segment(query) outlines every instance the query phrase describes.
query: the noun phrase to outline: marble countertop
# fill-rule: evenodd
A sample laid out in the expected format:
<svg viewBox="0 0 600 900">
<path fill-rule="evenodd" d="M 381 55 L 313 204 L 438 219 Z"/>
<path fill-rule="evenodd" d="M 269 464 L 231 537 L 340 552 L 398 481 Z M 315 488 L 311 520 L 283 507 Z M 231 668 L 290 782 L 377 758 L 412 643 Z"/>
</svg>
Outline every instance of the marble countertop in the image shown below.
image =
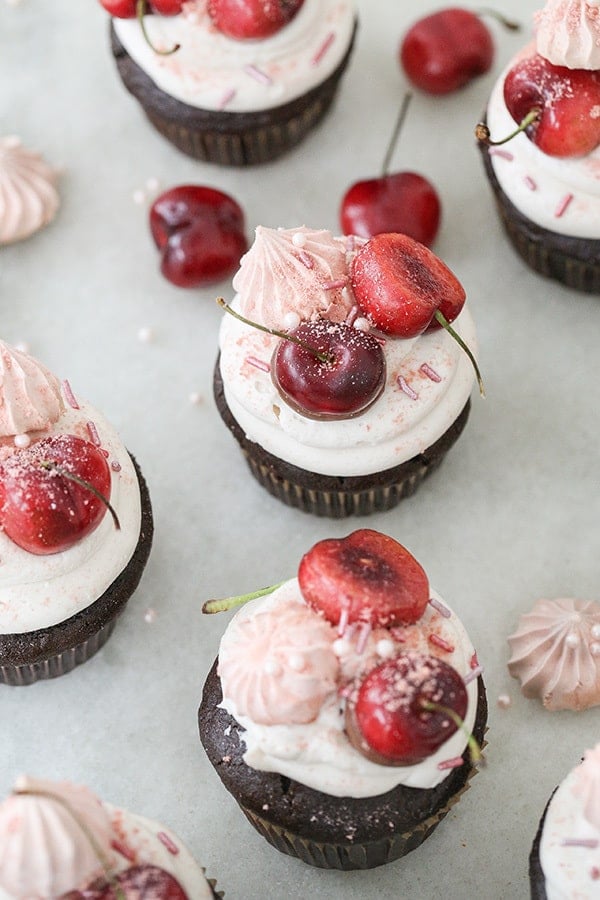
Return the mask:
<svg viewBox="0 0 600 900">
<path fill-rule="evenodd" d="M 598 598 L 597 530 L 600 517 L 597 459 L 600 432 L 594 386 L 598 381 L 598 299 L 574 293 L 536 276 L 516 257 L 501 233 L 472 134 L 500 66 L 526 41 L 537 0 L 504 0 L 503 9 L 525 22 L 525 36 L 504 33 L 492 23 L 498 54 L 493 71 L 456 94 L 437 99 L 416 94 L 394 161 L 396 169 L 418 169 L 438 186 L 443 205 L 443 225 L 434 249 L 463 280 L 478 327 L 487 400 L 475 396 L 468 428 L 437 474 L 393 512 L 342 522 L 317 519 L 281 506 L 255 483 L 212 404 L 211 383 L 221 313 L 213 302 L 217 292 L 232 297 L 229 283 L 208 290 L 177 290 L 162 279 L 145 219 L 154 188 L 194 181 L 228 191 L 245 207 L 249 236 L 256 225 L 337 227 L 338 204 L 350 182 L 377 174 L 406 84 L 397 62 L 398 41 L 417 13 L 407 0 L 358 0 L 361 23 L 356 52 L 334 108 L 322 126 L 288 157 L 255 170 L 228 170 L 187 159 L 154 133 L 118 80 L 108 48 L 108 18 L 96 2 L 0 0 L 0 135 L 16 134 L 61 168 L 62 207 L 55 223 L 28 241 L 0 249 L 0 335 L 11 343 L 26 342 L 31 352 L 108 415 L 139 460 L 152 492 L 156 530 L 154 546 L 143 580 L 107 645 L 93 660 L 63 678 L 25 688 L 0 687 L 0 797 L 5 796 L 19 772 L 89 784 L 102 798 L 168 824 L 184 839 L 230 900 L 269 898 L 344 900 L 401 896 L 407 900 L 528 897 L 527 858 L 540 815 L 553 788 L 598 738 L 598 711 L 549 713 L 522 696 L 507 671 L 507 636 L 538 597 Z M 346 873 L 312 869 L 271 849 L 246 822 L 207 761 L 197 735 L 196 708 L 227 617 L 202 618 L 204 599 L 242 592 L 294 575 L 300 556 L 316 541 L 365 525 L 389 533 L 409 547 L 468 627 L 483 664 L 490 702 L 487 766 L 433 836 L 408 858 L 376 871 Z M 512 702 L 504 709 L 496 701 L 506 693 Z M 426 0 L 418 14 L 439 6 Z"/>
</svg>

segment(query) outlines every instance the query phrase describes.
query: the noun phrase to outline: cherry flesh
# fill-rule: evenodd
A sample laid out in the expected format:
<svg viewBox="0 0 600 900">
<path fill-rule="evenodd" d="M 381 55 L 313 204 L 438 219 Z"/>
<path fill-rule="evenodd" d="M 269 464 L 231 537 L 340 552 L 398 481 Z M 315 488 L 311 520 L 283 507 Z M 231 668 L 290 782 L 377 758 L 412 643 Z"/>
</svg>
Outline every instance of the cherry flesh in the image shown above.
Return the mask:
<svg viewBox="0 0 600 900">
<path fill-rule="evenodd" d="M 453 92 L 490 69 L 494 54 L 494 47 L 491 35 L 487 27 L 476 14 L 461 8 L 446 8 L 420 19 L 408 30 L 401 44 L 399 54 L 400 62 L 410 82 L 419 89 L 434 95 L 441 95 Z"/>
<path fill-rule="evenodd" d="M 161 273 L 170 281 L 178 287 L 195 287 L 213 284 L 225 278 L 237 269 L 241 257 L 248 248 L 244 227 L 244 214 L 238 203 L 231 196 L 210 187 L 194 185 L 181 185 L 164 192 L 154 202 L 150 211 L 150 229 L 156 245 L 161 252 Z"/>
<path fill-rule="evenodd" d="M 301 559 L 298 574 L 300 589 L 306 602 L 333 624 L 359 622 L 369 623 L 372 627 L 389 627 L 393 625 L 416 622 L 422 615 L 429 600 L 429 585 L 426 573 L 409 551 L 391 537 L 370 529 L 360 529 L 341 539 L 329 539 L 318 542 Z"/>
<path fill-rule="evenodd" d="M 296 14 L 302 5 L 304 0 L 208 0 L 208 12 L 216 28 L 228 37 L 239 40 L 264 39 L 276 33 L 288 23 Z"/>
<path fill-rule="evenodd" d="M 143 864 L 131 867 L 115 876 L 112 883 L 100 882 L 85 889 L 72 891 L 63 896 L 60 900 L 115 900 L 124 895 L 125 900 L 191 900 L 176 879 L 164 870 L 156 866 Z"/>
<path fill-rule="evenodd" d="M 25 449 L 17 451 L 0 465 L 0 523 L 5 533 L 14 543 L 33 554 L 44 555 L 64 551 L 92 532 L 100 523 L 107 509 L 106 504 L 88 487 L 75 482 L 68 475 L 83 480 L 108 500 L 111 487 L 111 474 L 105 457 L 95 445 L 74 435 L 66 434 L 42 439 Z"/>
<path fill-rule="evenodd" d="M 526 134 L 544 154 L 557 157 L 570 157 L 590 154 L 600 143 L 600 116 L 596 114 L 600 106 L 600 72 L 570 69 L 552 64 L 543 57 L 537 54 L 521 61 L 509 71 L 504 84 L 504 97 L 507 108 L 516 122 L 520 122 L 534 109 L 539 110 L 539 116 L 526 128 Z"/>
<path fill-rule="evenodd" d="M 386 373 L 385 359 L 381 345 L 372 335 L 342 323 L 334 323 L 326 320 L 302 323 L 290 332 L 291 337 L 302 342 L 304 346 L 283 338 L 273 355 L 271 366 L 272 380 L 284 400 L 303 415 L 320 419 L 349 418 L 364 412 L 377 398 L 384 388 Z"/>
<path fill-rule="evenodd" d="M 463 721 L 467 710 L 468 698 L 463 679 L 456 670 L 438 658 L 417 653 L 409 653 L 385 662 L 370 671 L 360 686 L 356 698 L 349 701 L 346 711 L 346 730 L 351 743 L 366 757 L 379 764 L 399 766 L 416 764 L 434 753 L 458 728 L 457 721 L 440 707 L 452 710 L 458 719 Z"/>
<path fill-rule="evenodd" d="M 419 335 L 433 325 L 435 313 L 439 310 L 448 322 L 453 321 L 463 307 L 466 297 L 463 287 L 448 267 L 426 247 L 406 235 L 390 233 L 376 235 L 360 248 L 352 262 L 351 279 L 357 303 L 379 330 L 396 337 L 411 338 Z"/>
</svg>

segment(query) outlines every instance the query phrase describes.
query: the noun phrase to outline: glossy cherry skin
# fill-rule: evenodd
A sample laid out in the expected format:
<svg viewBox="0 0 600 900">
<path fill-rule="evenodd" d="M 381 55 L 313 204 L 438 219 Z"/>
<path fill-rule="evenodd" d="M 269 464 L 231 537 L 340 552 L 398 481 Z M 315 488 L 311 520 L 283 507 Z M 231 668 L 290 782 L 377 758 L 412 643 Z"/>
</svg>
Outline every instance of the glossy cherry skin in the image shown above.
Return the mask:
<svg viewBox="0 0 600 900">
<path fill-rule="evenodd" d="M 357 621 L 370 623 L 375 628 L 416 622 L 420 619 L 429 601 L 429 583 L 423 568 L 409 551 L 391 537 L 370 529 L 360 529 L 341 539 L 329 539 L 318 542 L 301 559 L 298 574 L 300 589 L 306 602 L 333 624 L 338 624 L 342 618 L 349 623 Z"/>
<path fill-rule="evenodd" d="M 238 203 L 229 195 L 210 187 L 194 185 L 181 185 L 164 192 L 154 202 L 150 211 L 150 228 L 156 245 L 161 252 L 161 271 L 168 280 L 180 287 L 195 287 L 209 285 L 222 280 L 237 269 L 241 257 L 248 248 L 244 227 L 244 214 Z"/>
<path fill-rule="evenodd" d="M 380 764 L 397 766 L 414 765 L 436 752 L 441 745 L 457 731 L 457 724 L 448 714 L 440 710 L 427 710 L 423 705 L 429 702 L 451 709 L 463 721 L 469 704 L 467 692 L 462 678 L 456 670 L 438 658 L 413 652 L 387 661 L 370 671 L 360 686 L 356 698 L 348 703 L 346 713 L 346 729 L 349 739 L 360 752 L 372 761 Z"/>
<path fill-rule="evenodd" d="M 103 881 L 82 890 L 75 890 L 63 896 L 60 900 L 118 900 L 119 896 L 124 894 L 125 900 L 192 900 L 173 876 L 157 866 L 141 864 L 131 867 L 115 876 L 113 885 Z M 116 885 L 120 890 L 120 894 L 114 889 Z"/>
<path fill-rule="evenodd" d="M 540 109 L 540 118 L 527 128 L 526 134 L 544 154 L 557 157 L 570 157 L 590 154 L 600 143 L 600 73 L 586 70 L 573 70 L 553 65 L 538 54 L 520 61 L 507 74 L 504 85 L 504 97 L 506 105 L 515 122 L 519 123 L 535 108 Z"/>
<path fill-rule="evenodd" d="M 114 17 L 119 18 L 135 18 L 137 13 L 136 10 L 136 0 L 100 0 L 102 7 Z"/>
<path fill-rule="evenodd" d="M 276 33 L 293 18 L 303 4 L 304 0 L 208 0 L 208 12 L 217 29 L 230 38 L 242 40 L 264 39 Z"/>
<path fill-rule="evenodd" d="M 184 0 L 151 0 L 151 7 L 153 11 L 161 15 L 168 16 L 173 16 L 181 13 Z"/>
<path fill-rule="evenodd" d="M 271 366 L 272 380 L 284 400 L 303 415 L 320 419 L 348 418 L 360 414 L 376 400 L 384 388 L 386 373 L 385 359 L 380 343 L 371 335 L 344 324 L 323 320 L 301 324 L 289 333 L 313 349 L 328 356 L 328 361 L 319 361 L 314 352 L 288 340 L 282 339 L 273 355 Z"/>
<path fill-rule="evenodd" d="M 408 30 L 401 44 L 399 54 L 400 62 L 410 82 L 418 88 L 430 94 L 441 95 L 456 91 L 474 78 L 488 71 L 493 63 L 494 47 L 491 35 L 487 27 L 476 14 L 461 8 L 446 8 L 420 19 Z"/>
<path fill-rule="evenodd" d="M 90 484 L 108 500 L 111 488 L 111 474 L 105 457 L 95 445 L 76 436 L 67 434 L 45 438 L 32 444 L 29 448 L 17 451 L 0 466 L 0 523 L 5 533 L 14 543 L 33 554 L 44 555 L 66 550 L 92 532 L 100 523 L 106 512 L 106 504 L 88 488 L 76 483 L 62 474 L 60 470 L 70 473 Z"/>
<path fill-rule="evenodd" d="M 376 235 L 360 248 L 353 260 L 351 270 L 351 281 L 357 303 L 378 329 L 395 337 L 406 338 L 416 337 L 429 327 L 438 308 L 450 322 L 454 319 L 464 304 L 466 296 L 463 287 L 448 267 L 426 247 L 406 235 L 390 233 Z"/>
</svg>

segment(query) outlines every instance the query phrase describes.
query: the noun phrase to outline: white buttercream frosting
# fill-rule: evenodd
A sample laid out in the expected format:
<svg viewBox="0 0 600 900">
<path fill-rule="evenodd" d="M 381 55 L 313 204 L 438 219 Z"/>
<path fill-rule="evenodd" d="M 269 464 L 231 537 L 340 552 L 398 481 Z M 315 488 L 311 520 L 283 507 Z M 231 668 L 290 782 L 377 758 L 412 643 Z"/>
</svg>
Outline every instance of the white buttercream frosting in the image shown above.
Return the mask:
<svg viewBox="0 0 600 900">
<path fill-rule="evenodd" d="M 545 154 L 524 134 L 520 134 L 503 146 L 489 150 L 495 175 L 503 191 L 518 210 L 536 224 L 551 231 L 575 237 L 600 239 L 600 147 L 584 157 L 557 158 Z M 515 123 L 506 106 L 503 95 L 504 81 L 509 69 L 523 57 L 536 51 L 531 46 L 512 60 L 495 84 L 487 107 L 487 122 L 493 139 L 504 137 L 514 131 Z"/>
<path fill-rule="evenodd" d="M 600 0 L 548 0 L 546 6 L 536 14 L 536 46 L 539 53 L 555 65 L 576 69 L 600 70 Z"/>
<path fill-rule="evenodd" d="M 28 237 L 47 224 L 55 217 L 59 204 L 59 196 L 56 188 L 58 173 L 37 153 L 26 149 L 16 136 L 0 138 L 0 245 L 17 241 Z"/>
<path fill-rule="evenodd" d="M 109 868 L 110 874 L 115 875 L 137 865 L 148 864 L 160 867 L 175 878 L 191 900 L 209 900 L 213 895 L 200 867 L 177 835 L 158 823 L 100 801 L 86 788 L 69 784 L 33 779 L 20 779 L 16 788 L 33 787 L 55 797 L 11 796 L 0 807 L 0 900 L 50 900 L 72 890 L 84 888 L 104 873 L 97 853 L 69 810 L 73 810 L 93 838 Z"/>
<path fill-rule="evenodd" d="M 316 420 L 301 415 L 284 402 L 272 382 L 270 373 L 255 366 L 257 360 L 268 366 L 279 340 L 226 315 L 220 330 L 220 366 L 228 407 L 248 438 L 281 459 L 309 471 L 327 475 L 356 476 L 386 470 L 407 461 L 431 446 L 454 423 L 470 396 L 474 378 L 470 359 L 442 328 L 409 340 L 387 338 L 383 346 L 387 372 L 385 388 L 375 403 L 357 417 L 333 421 Z M 232 305 L 239 311 L 252 308 L 260 323 L 275 289 L 270 289 L 273 281 L 283 300 L 275 304 L 274 320 L 291 315 L 295 309 L 284 302 L 290 266 L 295 272 L 299 251 L 306 253 L 298 295 L 300 315 L 311 318 L 321 310 L 323 293 L 322 252 L 317 254 L 319 261 L 311 266 L 314 247 L 346 248 L 344 253 L 337 249 L 333 271 L 337 274 L 344 259 L 345 282 L 337 309 L 353 309 L 356 303 L 348 280 L 351 262 L 358 246 L 355 239 L 332 239 L 330 234 L 300 228 L 274 233 L 272 240 L 280 252 L 275 255 L 277 270 L 265 275 L 266 262 L 274 256 L 263 253 L 267 229 L 260 230 L 258 244 L 249 251 L 243 268 L 249 269 L 255 248 L 263 271 L 259 282 L 243 277 L 235 282 L 244 293 L 236 295 Z M 470 312 L 465 308 L 452 325 L 470 348 L 476 353 L 476 335 Z M 255 296 L 267 282 L 270 288 L 265 298 Z M 288 267 L 282 264 L 283 250 L 288 249 Z M 293 286 L 287 298 L 297 296 Z M 334 284 L 344 280 L 341 274 Z M 311 293 L 316 301 L 310 304 Z"/>
<path fill-rule="evenodd" d="M 274 35 L 263 40 L 242 41 L 229 38 L 216 29 L 208 14 L 206 0 L 184 3 L 182 15 L 170 16 L 145 16 L 147 31 L 154 46 L 167 49 L 179 43 L 177 52 L 167 56 L 155 53 L 145 40 L 138 22 L 134 19 L 113 19 L 118 38 L 128 53 L 162 91 L 191 106 L 209 110 L 232 112 L 258 111 L 275 107 L 297 98 L 324 81 L 338 66 L 349 47 L 355 23 L 355 10 L 351 0 L 306 0 L 292 20 Z"/>
<path fill-rule="evenodd" d="M 116 530 L 111 515 L 105 515 L 97 529 L 66 551 L 49 555 L 38 556 L 21 549 L 0 530 L 0 633 L 22 633 L 48 627 L 63 621 L 96 601 L 126 566 L 133 554 L 139 538 L 141 519 L 141 505 L 138 479 L 130 457 L 116 431 L 100 413 L 83 401 L 79 401 L 80 409 L 73 409 L 67 402 L 61 415 L 41 436 L 69 433 L 90 441 L 89 422 L 94 425 L 111 469 L 111 501 L 120 521 L 120 530 Z M 0 457 L 10 452 L 15 446 L 6 439 L 0 445 Z"/>
<path fill-rule="evenodd" d="M 0 438 L 24 434 L 48 428 L 57 421 L 64 408 L 59 381 L 48 369 L 28 354 L 20 351 L 0 340 Z"/>
<path fill-rule="evenodd" d="M 554 793 L 546 812 L 540 844 L 540 862 L 544 875 L 547 900 L 595 900 L 600 894 L 600 822 L 597 818 L 600 780 L 600 744 L 593 749 L 586 752 L 584 761 L 571 772 Z M 590 806 L 594 811 L 590 817 Z"/>
<path fill-rule="evenodd" d="M 457 731 L 431 756 L 419 764 L 408 766 L 383 766 L 370 761 L 351 745 L 344 730 L 344 700 L 334 691 L 326 691 L 318 715 L 313 721 L 300 724 L 262 725 L 241 714 L 234 699 L 238 683 L 224 684 L 223 706 L 245 730 L 239 735 L 246 747 L 243 760 L 254 769 L 276 772 L 329 795 L 358 797 L 375 796 L 388 791 L 400 784 L 418 788 L 430 788 L 440 783 L 449 773 L 438 764 L 463 754 L 468 740 L 462 730 Z M 423 616 L 415 625 L 402 629 L 401 642 L 383 640 L 380 628 L 364 652 L 371 665 L 375 656 L 382 661 L 392 653 L 415 651 L 440 657 L 464 676 L 470 672 L 474 651 L 463 625 L 449 608 L 447 618 L 429 604 Z M 248 603 L 238 612 L 222 638 L 220 652 L 227 656 L 235 651 L 238 630 L 246 621 L 263 614 L 276 616 L 279 609 L 295 603 L 305 608 L 297 580 L 293 578 L 270 595 Z M 339 687 L 356 676 L 358 632 L 344 639 L 343 647 L 333 631 L 332 640 L 340 662 Z M 468 730 L 472 729 L 475 721 L 478 689 L 476 679 L 467 684 L 468 706 L 465 722 Z M 433 633 L 453 649 L 441 649 L 429 639 Z M 432 597 L 447 606 L 436 593 L 432 591 Z M 316 612 L 310 612 L 317 619 L 321 619 Z"/>
</svg>

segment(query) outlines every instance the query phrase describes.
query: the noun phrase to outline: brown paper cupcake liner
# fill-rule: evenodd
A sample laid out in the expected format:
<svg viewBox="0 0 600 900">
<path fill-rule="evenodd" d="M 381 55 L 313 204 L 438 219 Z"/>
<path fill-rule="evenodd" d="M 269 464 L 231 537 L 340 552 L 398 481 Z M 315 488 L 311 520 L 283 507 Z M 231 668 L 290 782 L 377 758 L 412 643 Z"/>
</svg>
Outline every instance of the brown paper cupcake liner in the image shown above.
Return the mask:
<svg viewBox="0 0 600 900">
<path fill-rule="evenodd" d="M 485 145 L 480 144 L 485 170 L 494 194 L 497 209 L 506 234 L 514 248 L 529 267 L 540 274 L 581 292 L 600 294 L 600 240 L 572 237 L 547 230 L 537 225 L 521 213 L 512 203 L 503 191 L 494 172 L 489 150 Z"/>
<path fill-rule="evenodd" d="M 224 165 L 237 166 L 253 165 L 272 161 L 298 144 L 324 117 L 333 102 L 342 76 L 348 64 L 352 52 L 357 25 L 345 56 L 333 73 L 320 84 L 295 100 L 272 109 L 243 113 L 197 109 L 173 98 L 161 91 L 141 68 L 133 61 L 119 41 L 111 24 L 111 45 L 119 73 L 127 90 L 137 99 L 154 128 L 182 152 L 198 160 Z"/>
<path fill-rule="evenodd" d="M 353 477 L 327 476 L 307 471 L 279 459 L 248 439 L 231 412 L 225 399 L 218 360 L 214 374 L 214 396 L 220 415 L 240 446 L 250 470 L 257 481 L 272 495 L 287 505 L 312 514 L 333 518 L 342 518 L 354 515 L 365 515 L 392 509 L 403 499 L 413 495 L 423 480 L 439 467 L 448 451 L 459 437 L 466 424 L 470 410 L 470 399 L 452 425 L 433 445 L 417 456 L 398 466 L 370 475 Z"/>
</svg>

